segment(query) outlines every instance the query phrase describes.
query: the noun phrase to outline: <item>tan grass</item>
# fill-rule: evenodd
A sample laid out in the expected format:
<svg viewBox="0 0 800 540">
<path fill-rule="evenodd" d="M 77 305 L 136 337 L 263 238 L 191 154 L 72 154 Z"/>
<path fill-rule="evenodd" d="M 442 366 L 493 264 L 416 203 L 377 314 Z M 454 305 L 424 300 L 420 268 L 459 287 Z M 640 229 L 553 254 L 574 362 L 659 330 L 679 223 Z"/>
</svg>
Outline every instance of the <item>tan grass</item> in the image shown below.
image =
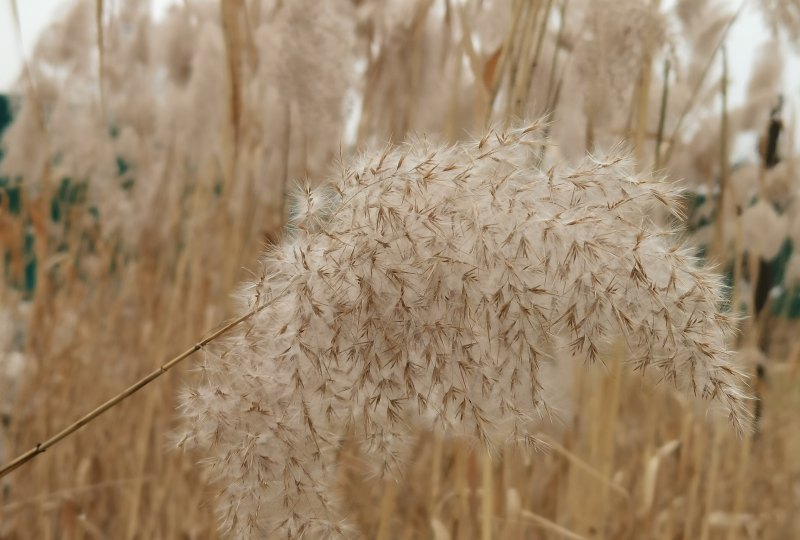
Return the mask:
<svg viewBox="0 0 800 540">
<path fill-rule="evenodd" d="M 596 149 L 598 154 L 622 137 L 642 168 L 685 179 L 687 188 L 719 186 L 721 195 L 707 204 L 723 208 L 713 240 L 716 261 L 733 272 L 733 305 L 751 313 L 759 249 L 773 249 L 781 234 L 794 235 L 783 216 L 763 212 L 765 207 L 795 208 L 795 143 L 781 143 L 788 188 L 772 190 L 773 173 L 754 162 L 753 185 L 736 171 L 729 151 L 737 136 L 764 127 L 779 90 L 785 41 L 765 47 L 771 60 L 755 71 L 745 105 L 729 103 L 727 72 L 718 80 L 721 53 L 739 16 L 714 15 L 713 3 L 691 0 L 653 12 L 650 0 L 601 3 L 636 16 L 593 28 L 591 18 L 600 3 L 584 0 L 338 0 L 310 1 L 196 0 L 179 4 L 158 24 L 137 3 L 84 0 L 46 33 L 24 63 L 16 120 L 4 137 L 0 176 L 21 180 L 20 213 L 11 213 L 7 196 L 0 203 L 0 247 L 9 260 L 0 285 L 0 414 L 0 538 L 215 538 L 221 535 L 214 500 L 225 487 L 198 465 L 208 454 L 175 451 L 177 394 L 225 351 L 204 346 L 254 313 L 234 308 L 229 298 L 241 282 L 266 280 L 257 259 L 265 245 L 280 244 L 286 218 L 316 213 L 291 188 L 307 174 L 318 184 L 361 149 L 378 148 L 424 130 L 429 141 L 468 141 L 493 123 L 511 123 L 519 116 L 548 114 L 551 143 L 534 149 L 540 172 Z M 365 476 L 376 456 L 343 442 L 334 487 L 356 535 L 366 538 L 621 539 L 778 539 L 800 537 L 799 463 L 800 359 L 796 322 L 774 314 L 754 326 L 741 345 L 765 343 L 765 378 L 756 380 L 761 413 L 756 434 L 738 438 L 732 429 L 709 418 L 708 410 L 666 384 L 622 370 L 629 353 L 610 344 L 593 368 L 555 370 L 548 381 L 554 420 L 536 427 L 541 446 L 532 452 L 497 445 L 491 456 L 473 442 L 415 429 L 406 441 L 411 458 L 394 479 Z M 798 35 L 796 0 L 764 0 L 765 12 L 781 35 Z M 87 183 L 85 198 L 53 208 L 64 178 Z M 35 291 L 20 291 L 31 255 L 36 257 Z M 757 194 L 764 204 L 745 219 L 735 207 Z M 12 353 L 24 359 L 22 372 L 5 377 Z M 356 146 L 344 138 L 345 119 L 357 122 Z M 234 321 L 202 340 L 203 332 L 225 320 Z M 359 96 L 354 114 L 344 100 L 351 94 Z M 654 213 L 651 221 L 666 226 L 676 223 Z M 670 31 L 662 34 L 653 23 L 664 18 Z M 117 173 L 121 157 L 129 172 Z"/>
</svg>

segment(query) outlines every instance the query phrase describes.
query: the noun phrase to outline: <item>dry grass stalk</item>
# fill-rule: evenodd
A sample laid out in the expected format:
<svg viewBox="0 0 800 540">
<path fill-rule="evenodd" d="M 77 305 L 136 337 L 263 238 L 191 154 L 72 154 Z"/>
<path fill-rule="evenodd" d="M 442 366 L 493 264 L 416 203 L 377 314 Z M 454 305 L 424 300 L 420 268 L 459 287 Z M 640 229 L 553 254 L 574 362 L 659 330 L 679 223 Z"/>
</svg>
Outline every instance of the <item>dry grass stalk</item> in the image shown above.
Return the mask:
<svg viewBox="0 0 800 540">
<path fill-rule="evenodd" d="M 741 14 L 747 3 L 746 1 L 742 1 L 734 15 L 730 17 L 726 23 L 722 32 L 707 61 L 695 83 L 692 89 L 689 97 L 686 101 L 683 108 L 678 115 L 670 139 L 674 141 L 681 131 L 684 121 L 694 105 L 706 80 L 706 77 L 712 65 L 717 52 L 723 47 L 726 38 L 730 30 Z M 665 163 L 669 162 L 673 152 L 674 145 L 670 145 L 667 150 L 664 160 Z"/>
<path fill-rule="evenodd" d="M 728 104 L 728 66 L 726 49 L 723 45 L 720 50 L 722 66 L 721 101 L 720 151 L 719 182 L 719 195 L 717 204 L 721 214 L 727 203 L 726 195 L 729 190 L 730 162 L 729 149 L 729 140 L 730 136 L 729 129 Z M 723 220 L 718 218 L 715 222 L 715 228 L 711 254 L 716 260 L 722 260 L 724 256 Z"/>
<path fill-rule="evenodd" d="M 43 442 L 37 443 L 35 447 L 9 462 L 0 469 L 0 478 L 10 473 L 25 464 L 75 432 L 107 411 L 114 407 L 164 374 L 178 364 L 193 354 L 201 350 L 206 346 L 253 316 L 269 304 L 265 304 L 257 307 L 253 310 L 226 324 L 182 353 L 163 364 L 157 370 L 152 372 L 123 391 L 96 408 Z"/>
<path fill-rule="evenodd" d="M 661 154 L 661 148 L 662 146 L 666 120 L 669 94 L 669 82 L 671 67 L 670 59 L 665 59 L 662 77 L 662 88 L 659 112 L 659 118 L 655 143 L 654 152 L 654 166 L 653 170 L 657 171 L 661 170 L 662 161 Z"/>
<path fill-rule="evenodd" d="M 493 536 L 492 532 L 494 524 L 495 504 L 495 496 L 494 467 L 492 455 L 487 451 L 482 453 L 481 458 L 481 471 L 482 483 L 481 506 L 481 540 L 491 540 Z"/>
</svg>

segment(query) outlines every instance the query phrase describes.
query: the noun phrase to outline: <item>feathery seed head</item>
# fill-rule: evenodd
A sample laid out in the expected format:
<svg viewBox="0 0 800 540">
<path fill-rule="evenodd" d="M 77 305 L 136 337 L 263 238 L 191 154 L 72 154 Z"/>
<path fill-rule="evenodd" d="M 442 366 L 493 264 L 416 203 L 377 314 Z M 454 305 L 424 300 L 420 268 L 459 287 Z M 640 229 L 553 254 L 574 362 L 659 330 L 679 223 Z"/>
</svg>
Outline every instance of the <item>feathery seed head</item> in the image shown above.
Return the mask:
<svg viewBox="0 0 800 540">
<path fill-rule="evenodd" d="M 601 361 L 610 343 L 623 339 L 638 369 L 652 367 L 675 386 L 722 403 L 740 430 L 747 422 L 741 376 L 733 367 L 724 341 L 730 325 L 719 309 L 721 281 L 704 269 L 649 217 L 657 207 L 677 208 L 678 189 L 672 183 L 634 176 L 631 161 L 620 154 L 588 158 L 577 166 L 540 164 L 538 158 L 544 139 L 540 126 L 490 132 L 481 139 L 445 148 L 422 138 L 391 150 L 364 154 L 342 173 L 337 186 L 339 198 L 322 225 L 300 226 L 264 258 L 262 278 L 244 289 L 245 309 L 261 309 L 225 351 L 202 366 L 203 384 L 185 394 L 182 404 L 188 427 L 185 443 L 205 448 L 213 471 L 224 481 L 219 503 L 225 525 L 238 537 L 279 531 L 288 535 L 339 534 L 344 527 L 334 485 L 337 452 L 346 436 L 354 438 L 375 474 L 396 474 L 407 460 L 414 432 L 422 428 L 472 440 L 487 448 L 529 440 L 548 405 L 539 366 L 557 353 L 555 344 L 565 341 L 569 351 L 591 362 Z M 298 204 L 299 222 L 307 223 L 327 197 L 319 189 L 306 191 Z"/>
</svg>

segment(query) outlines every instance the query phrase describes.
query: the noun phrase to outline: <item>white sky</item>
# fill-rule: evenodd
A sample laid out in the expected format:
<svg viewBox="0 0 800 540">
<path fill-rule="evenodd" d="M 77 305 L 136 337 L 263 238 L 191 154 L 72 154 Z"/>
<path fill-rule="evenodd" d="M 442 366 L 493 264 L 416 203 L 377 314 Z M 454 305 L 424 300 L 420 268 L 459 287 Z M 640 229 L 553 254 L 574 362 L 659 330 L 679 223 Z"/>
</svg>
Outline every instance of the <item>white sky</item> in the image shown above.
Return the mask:
<svg viewBox="0 0 800 540">
<path fill-rule="evenodd" d="M 16 0 L 19 14 L 23 45 L 26 56 L 30 54 L 40 34 L 52 21 L 69 8 L 73 0 Z M 22 68 L 22 56 L 18 47 L 16 26 L 13 19 L 12 0 L 0 0 L 0 92 L 8 90 L 14 83 L 19 75 Z M 149 0 L 154 12 L 161 13 L 172 3 L 177 0 Z M 127 1 L 125 0 L 110 0 L 110 4 Z"/>
<path fill-rule="evenodd" d="M 11 0 L 0 0 L 0 91 L 7 90 L 14 82 L 21 69 L 22 63 L 17 41 L 17 34 L 14 22 Z M 60 9 L 64 9 L 65 0 L 17 0 L 23 38 L 26 51 L 30 51 L 38 36 Z"/>
</svg>

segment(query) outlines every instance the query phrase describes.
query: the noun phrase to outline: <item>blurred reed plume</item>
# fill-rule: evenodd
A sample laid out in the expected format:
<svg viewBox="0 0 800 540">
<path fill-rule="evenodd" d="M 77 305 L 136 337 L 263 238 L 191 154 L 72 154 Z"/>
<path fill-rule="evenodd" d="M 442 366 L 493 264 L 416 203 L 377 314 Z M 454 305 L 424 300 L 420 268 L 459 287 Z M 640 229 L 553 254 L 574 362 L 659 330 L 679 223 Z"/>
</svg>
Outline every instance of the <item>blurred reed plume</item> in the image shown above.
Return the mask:
<svg viewBox="0 0 800 540">
<path fill-rule="evenodd" d="M 536 538 L 782 539 L 800 536 L 800 429 L 796 420 L 800 404 L 800 275 L 796 122 L 797 1 L 790 0 L 732 3 L 710 0 L 195 0 L 173 3 L 156 17 L 147 0 L 66 0 L 64 9 L 25 57 L 25 68 L 0 108 L 0 467 L 59 431 L 198 340 L 222 321 L 260 309 L 234 336 L 200 347 L 196 356 L 0 481 L 0 538 L 167 538 L 360 536 L 366 538 Z M 764 27 L 752 69 L 746 70 L 735 41 L 747 25 Z"/>
</svg>

